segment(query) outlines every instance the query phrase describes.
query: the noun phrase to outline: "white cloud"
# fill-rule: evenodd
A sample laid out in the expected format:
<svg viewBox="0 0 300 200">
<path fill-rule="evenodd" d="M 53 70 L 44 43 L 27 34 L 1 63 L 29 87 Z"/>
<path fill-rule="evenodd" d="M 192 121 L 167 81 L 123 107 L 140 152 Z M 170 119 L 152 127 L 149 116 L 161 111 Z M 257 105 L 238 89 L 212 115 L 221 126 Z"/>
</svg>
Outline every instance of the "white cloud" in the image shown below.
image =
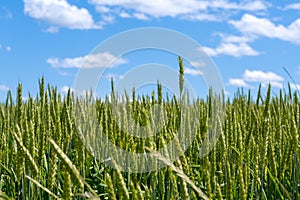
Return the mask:
<svg viewBox="0 0 300 200">
<path fill-rule="evenodd" d="M 12 50 L 11 46 L 6 46 L 5 49 L 8 53 L 9 52 Z M 0 51 L 2 49 L 2 45 L 0 43 Z"/>
<path fill-rule="evenodd" d="M 184 72 L 185 74 L 194 76 L 203 75 L 203 72 L 200 71 L 196 69 L 186 68 L 185 67 Z"/>
<path fill-rule="evenodd" d="M 295 90 L 299 90 L 300 92 L 300 84 L 296 84 L 292 83 L 291 82 L 290 87 Z"/>
<path fill-rule="evenodd" d="M 192 61 L 189 63 L 195 67 L 202 67 L 206 66 L 205 62 L 201 61 Z"/>
<path fill-rule="evenodd" d="M 245 14 L 241 19 L 242 20 L 236 21 L 232 20 L 228 22 L 231 24 L 237 29 L 243 33 L 247 34 L 251 34 L 260 36 L 264 36 L 270 38 L 274 38 L 295 43 L 300 44 L 300 18 L 291 23 L 289 26 L 285 26 L 280 24 L 278 25 L 275 24 L 268 19 L 264 18 L 258 18 L 254 16 L 249 14 Z"/>
<path fill-rule="evenodd" d="M 75 90 L 71 87 L 67 86 L 63 86 L 60 90 L 61 93 L 65 95 L 67 95 L 69 90 L 72 92 Z"/>
<path fill-rule="evenodd" d="M 207 6 L 207 2 L 199 3 L 198 4 L 196 0 L 185 1 L 171 0 L 166 0 L 162 1 L 158 0 L 147 1 L 141 0 L 113 0 L 115 1 L 107 0 L 90 0 L 90 2 L 96 5 L 109 6 L 118 6 L 124 9 L 131 10 L 138 13 L 143 13 L 143 14 L 155 17 L 164 17 L 168 16 L 175 17 L 181 14 L 187 14 L 192 12 L 193 13 L 200 9 L 203 10 L 208 7 Z"/>
<path fill-rule="evenodd" d="M 102 21 L 103 19 L 102 23 L 103 25 L 106 24 L 110 24 L 114 22 L 115 18 L 114 16 L 110 15 L 105 15 L 104 17 L 103 15 Z"/>
<path fill-rule="evenodd" d="M 0 91 L 8 91 L 9 89 L 10 88 L 5 85 L 0 85 Z"/>
<path fill-rule="evenodd" d="M 267 8 L 271 6 L 271 4 L 266 2 L 258 1 L 253 1 L 249 2 L 243 5 L 243 9 L 245 10 L 254 11 L 267 10 Z"/>
<path fill-rule="evenodd" d="M 107 13 L 111 11 L 111 9 L 105 6 L 96 6 L 96 11 L 100 13 Z"/>
<path fill-rule="evenodd" d="M 217 49 L 215 49 L 208 47 L 203 46 L 203 47 L 200 48 L 208 55 L 211 56 L 217 56 L 218 52 L 217 54 Z"/>
<path fill-rule="evenodd" d="M 9 46 L 7 46 L 6 49 L 7 52 L 10 52 L 11 51 L 11 47 Z"/>
<path fill-rule="evenodd" d="M 212 14 L 199 13 L 197 14 L 192 14 L 184 16 L 182 18 L 187 20 L 196 21 L 222 21 L 222 18 L 219 16 L 212 15 Z"/>
<path fill-rule="evenodd" d="M 250 88 L 250 84 L 249 86 L 243 79 L 234 78 L 230 78 L 232 79 L 229 79 L 229 83 L 227 84 L 234 86 L 241 87 L 245 87 Z"/>
<path fill-rule="evenodd" d="M 127 63 L 127 61 L 126 60 L 122 58 L 118 58 L 111 54 L 107 52 L 102 53 L 94 54 L 89 55 L 72 58 L 66 58 L 62 59 L 56 58 L 51 58 L 47 59 L 47 63 L 51 65 L 54 68 L 86 68 L 109 67 L 107 66 L 112 67 Z M 113 63 L 110 62 L 114 61 L 113 62 Z"/>
<path fill-rule="evenodd" d="M 70 4 L 65 0 L 24 0 L 24 12 L 33 18 L 49 23 L 51 27 L 50 31 L 57 30 L 52 27 L 65 27 L 71 29 L 97 29 L 102 28 L 100 24 L 95 23 L 92 16 L 87 9 L 83 8 L 79 8 L 76 6 Z"/>
<path fill-rule="evenodd" d="M 223 0 L 214 0 L 216 1 L 211 1 L 209 7 L 215 8 L 230 9 L 239 10 L 254 11 L 265 10 L 269 7 L 269 3 L 265 3 L 261 1 L 258 1 L 246 2 L 238 4 L 234 2 L 231 2 Z"/>
<path fill-rule="evenodd" d="M 249 82 L 258 83 L 262 85 L 262 87 L 267 87 L 269 83 L 273 87 L 280 88 L 284 88 L 284 78 L 273 72 L 264 72 L 260 70 L 246 70 L 244 73 L 242 78 L 230 78 L 228 84 L 233 86 L 244 87 L 252 88 L 249 84 Z M 292 89 L 297 90 L 299 90 L 300 88 L 300 84 L 296 84 L 292 83 L 290 85 Z"/>
<path fill-rule="evenodd" d="M 53 33 L 57 33 L 59 30 L 59 28 L 54 26 L 51 26 L 45 30 L 46 32 Z"/>
<path fill-rule="evenodd" d="M 272 81 L 268 82 L 264 82 L 262 83 L 262 87 L 267 87 L 269 83 L 270 84 L 271 84 L 272 87 L 283 88 L 284 86 L 285 85 L 281 82 L 275 81 Z"/>
<path fill-rule="evenodd" d="M 149 20 L 149 17 L 146 15 L 142 13 L 137 13 L 137 12 L 130 14 L 127 12 L 121 11 L 123 12 L 118 13 L 118 15 L 122 18 L 135 18 L 139 20 Z"/>
<path fill-rule="evenodd" d="M 134 12 L 133 17 L 140 20 L 148 20 L 149 19 L 145 14 L 141 13 L 135 13 Z"/>
<path fill-rule="evenodd" d="M 258 0 L 250 2 L 240 2 L 242 3 L 231 2 L 227 0 L 214 0 L 210 1 L 206 0 L 202 1 L 194 0 L 183 0 L 185 1 L 177 0 L 163 0 L 165 1 L 157 0 L 146 1 L 142 0 L 90 0 L 89 2 L 97 6 L 102 6 L 115 8 L 116 7 L 121 8 L 121 10 L 134 11 L 132 12 L 139 13 L 156 18 L 163 17 L 167 17 L 190 16 L 187 18 L 202 20 L 209 20 L 213 18 L 204 17 L 208 10 L 216 11 L 217 10 L 221 10 L 225 11 L 232 10 L 241 10 L 254 11 L 265 10 L 268 8 L 268 4 Z"/>
<path fill-rule="evenodd" d="M 260 53 L 255 50 L 247 44 L 245 43 L 240 43 L 236 44 L 232 43 L 221 43 L 218 47 L 214 48 L 204 47 L 201 48 L 210 56 L 226 55 L 235 57 L 248 56 L 256 56 L 260 54 Z"/>
<path fill-rule="evenodd" d="M 128 13 L 126 12 L 122 12 L 118 15 L 122 18 L 129 18 L 132 16 Z"/>
<path fill-rule="evenodd" d="M 244 43 L 253 42 L 256 38 L 255 36 L 251 35 L 245 35 L 241 36 L 229 35 L 222 34 L 220 33 L 219 35 L 224 43 Z"/>
<path fill-rule="evenodd" d="M 279 82 L 284 81 L 284 79 L 280 76 L 272 72 L 264 72 L 260 70 L 256 70 L 250 71 L 251 70 L 246 70 L 243 75 L 243 79 L 246 81 L 251 82 L 269 83 L 273 83 L 275 84 Z"/>
<path fill-rule="evenodd" d="M 291 9 L 296 10 L 300 10 L 300 3 L 293 3 L 295 4 L 290 4 L 285 7 L 286 10 Z"/>
</svg>

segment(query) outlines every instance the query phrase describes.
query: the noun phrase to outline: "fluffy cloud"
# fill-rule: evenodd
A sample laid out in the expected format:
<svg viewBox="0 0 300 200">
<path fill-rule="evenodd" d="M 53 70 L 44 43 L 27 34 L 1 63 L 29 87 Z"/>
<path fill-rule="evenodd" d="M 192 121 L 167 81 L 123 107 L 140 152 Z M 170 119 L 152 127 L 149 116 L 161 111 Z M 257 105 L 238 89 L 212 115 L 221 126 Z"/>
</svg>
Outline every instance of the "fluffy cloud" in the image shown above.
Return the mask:
<svg viewBox="0 0 300 200">
<path fill-rule="evenodd" d="M 0 85 L 0 91 L 8 91 L 9 89 L 10 88 L 5 85 Z"/>
<path fill-rule="evenodd" d="M 255 36 L 251 35 L 246 35 L 240 36 L 230 35 L 218 34 L 221 38 L 224 43 L 246 43 L 253 42 L 256 38 Z"/>
<path fill-rule="evenodd" d="M 231 78 L 230 80 L 229 78 L 229 83 L 227 84 L 234 86 L 241 87 L 245 87 L 250 88 L 250 86 L 242 79 L 235 78 Z"/>
<path fill-rule="evenodd" d="M 201 48 L 210 56 L 226 55 L 235 57 L 248 56 L 256 56 L 260 53 L 250 47 L 248 44 L 244 43 L 236 43 L 238 44 L 232 43 L 221 43 L 218 47 L 214 48 L 204 47 Z"/>
<path fill-rule="evenodd" d="M 195 67 L 205 67 L 206 65 L 206 63 L 202 61 L 192 61 L 189 63 Z"/>
<path fill-rule="evenodd" d="M 252 11 L 265 10 L 268 8 L 268 4 L 258 0 L 250 2 L 243 2 L 241 3 L 231 2 L 227 0 L 214 0 L 210 1 L 206 0 L 205 1 L 191 0 L 187 1 L 173 0 L 163 0 L 165 1 L 157 0 L 148 1 L 140 0 L 90 0 L 89 2 L 97 6 L 104 7 L 116 8 L 136 13 L 144 14 L 144 15 L 157 18 L 162 17 L 166 17 L 189 16 L 191 18 L 201 20 L 209 20 L 213 18 L 202 15 L 208 11 L 206 10 L 243 10 Z"/>
<path fill-rule="evenodd" d="M 300 84 L 295 84 L 294 83 L 290 84 L 290 85 L 292 89 L 300 91 Z"/>
<path fill-rule="evenodd" d="M 269 82 L 263 82 L 262 85 L 263 87 L 267 87 L 269 83 L 270 84 L 271 84 L 272 87 L 283 88 L 284 86 L 283 82 L 271 81 Z"/>
<path fill-rule="evenodd" d="M 235 2 L 231 2 L 223 0 L 216 0 L 214 1 L 209 1 L 208 7 L 214 8 L 225 9 L 243 10 L 250 11 L 254 11 L 265 10 L 268 8 L 269 4 L 261 1 L 255 1 L 243 2 L 239 4 L 238 4 Z M 198 2 L 201 3 L 203 2 Z"/>
<path fill-rule="evenodd" d="M 286 10 L 291 9 L 296 10 L 300 10 L 300 3 L 293 3 L 295 4 L 290 4 L 285 7 Z"/>
<path fill-rule="evenodd" d="M 264 72 L 260 70 L 256 70 L 250 71 L 251 70 L 247 70 L 244 72 L 243 79 L 249 82 L 258 82 L 262 83 L 275 82 L 280 82 L 285 80 L 280 76 L 272 72 Z"/>
<path fill-rule="evenodd" d="M 127 63 L 127 61 L 126 60 L 122 58 L 118 58 L 111 54 L 106 52 L 107 53 L 102 53 L 94 54 L 83 56 L 72 58 L 66 58 L 62 59 L 56 58 L 51 58 L 47 59 L 47 63 L 51 65 L 54 68 L 91 68 L 104 67 L 108 67 L 106 66 L 112 67 Z M 113 62 L 113 63 L 110 62 L 114 61 Z"/>
<path fill-rule="evenodd" d="M 184 72 L 185 74 L 194 76 L 203 75 L 203 72 L 200 71 L 196 69 L 186 68 L 185 67 Z"/>
<path fill-rule="evenodd" d="M 300 44 L 300 18 L 291 23 L 290 25 L 286 26 L 280 24 L 278 25 L 275 24 L 268 19 L 264 18 L 258 18 L 254 16 L 249 14 L 245 14 L 241 19 L 241 20 L 236 21 L 232 20 L 228 23 L 232 24 L 236 29 L 245 34 L 251 34 L 259 36 L 263 36 L 265 37 L 278 39 L 291 42 L 294 43 Z"/>
<path fill-rule="evenodd" d="M 87 9 L 83 8 L 79 8 L 75 6 L 70 4 L 65 0 L 24 0 L 24 13 L 38 20 L 44 21 L 50 24 L 52 26 L 48 29 L 51 33 L 57 31 L 58 27 L 65 27 L 71 29 L 97 29 L 101 28 L 101 25 L 95 23 L 92 16 Z"/>
<path fill-rule="evenodd" d="M 143 13 L 150 16 L 157 17 L 163 17 L 168 16 L 175 17 L 178 15 L 183 14 L 187 14 L 193 12 L 195 12 L 200 9 L 204 9 L 208 6 L 206 2 L 201 3 L 197 3 L 197 1 L 196 0 L 192 0 L 188 2 L 186 1 L 182 1 L 174 0 L 176 1 L 168 0 L 163 1 L 157 0 L 148 1 L 140 0 L 116 0 L 112 1 L 108 0 L 90 0 L 90 2 L 96 5 L 107 6 L 116 6 L 120 7 L 124 9 L 131 10 L 138 13 Z"/>
<path fill-rule="evenodd" d="M 230 78 L 228 84 L 234 86 L 242 87 L 246 87 L 251 88 L 250 84 L 248 83 L 258 83 L 262 84 L 263 87 L 265 87 L 270 83 L 273 87 L 282 88 L 283 88 L 284 84 L 284 78 L 278 75 L 273 72 L 264 72 L 260 70 L 246 70 L 243 74 L 242 78 Z M 297 85 L 293 84 L 293 86 L 291 85 L 292 88 L 295 89 Z"/>
<path fill-rule="evenodd" d="M 265 10 L 272 5 L 269 3 L 264 2 L 260 1 L 251 1 L 249 2 L 244 4 L 243 7 L 244 10 L 252 11 L 256 11 Z"/>
</svg>

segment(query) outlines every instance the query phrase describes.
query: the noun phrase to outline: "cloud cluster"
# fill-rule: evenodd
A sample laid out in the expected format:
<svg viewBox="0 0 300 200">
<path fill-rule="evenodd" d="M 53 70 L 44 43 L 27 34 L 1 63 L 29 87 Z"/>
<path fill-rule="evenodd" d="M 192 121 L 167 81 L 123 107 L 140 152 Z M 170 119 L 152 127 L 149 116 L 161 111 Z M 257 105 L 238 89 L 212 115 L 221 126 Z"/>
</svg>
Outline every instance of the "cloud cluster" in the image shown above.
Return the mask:
<svg viewBox="0 0 300 200">
<path fill-rule="evenodd" d="M 273 87 L 282 88 L 283 88 L 284 84 L 284 78 L 281 76 L 273 72 L 266 72 L 259 70 L 246 70 L 243 74 L 242 78 L 233 78 L 229 79 L 228 84 L 229 85 L 238 87 L 251 88 L 251 83 L 257 83 L 262 84 L 263 87 L 267 86 L 270 83 Z M 299 90 L 300 90 L 300 84 L 291 83 L 290 85 L 292 89 Z"/>
<path fill-rule="evenodd" d="M 254 13 L 260 11 L 266 11 L 271 5 L 271 4 L 261 0 L 235 2 L 227 0 L 214 0 L 210 1 L 206 0 L 201 1 L 197 0 L 182 1 L 178 0 L 154 0 L 150 1 L 138 0 L 88 0 L 91 5 L 95 6 L 95 10 L 103 16 L 102 22 L 95 22 L 91 13 L 85 8 L 80 8 L 71 4 L 66 0 L 24 0 L 24 12 L 31 17 L 41 21 L 47 22 L 50 26 L 47 30 L 51 32 L 56 32 L 61 27 L 65 27 L 71 29 L 100 29 L 106 23 L 112 23 L 117 15 L 122 18 L 135 18 L 139 20 L 146 20 L 153 18 L 169 17 L 189 20 L 206 21 L 224 21 L 223 13 L 237 13 L 234 11 L 242 11 Z M 248 45 L 249 41 L 241 40 L 250 35 L 256 37 L 261 36 L 270 38 L 274 38 L 294 43 L 300 44 L 300 18 L 296 20 L 287 26 L 280 24 L 275 24 L 270 20 L 266 18 L 259 18 L 251 14 L 244 14 L 240 20 L 230 20 L 229 24 L 239 31 L 244 35 L 239 38 L 230 37 L 227 41 L 223 40 L 221 44 L 215 48 L 206 49 L 210 54 L 215 56 L 221 54 L 238 57 L 243 56 L 252 56 L 260 54 Z M 291 9 L 300 10 L 300 3 L 295 3 L 285 6 L 285 10 Z M 233 49 L 231 53 L 229 47 Z M 239 43 L 236 39 L 240 40 Z"/>
<path fill-rule="evenodd" d="M 223 13 L 235 13 L 232 11 L 243 11 L 247 12 L 266 11 L 271 5 L 271 4 L 261 0 L 235 2 L 227 0 L 214 0 L 210 1 L 206 0 L 202 1 L 196 0 L 183 1 L 177 0 L 166 0 L 162 1 L 158 0 L 147 1 L 141 0 L 89 0 L 89 3 L 95 6 L 95 10 L 103 16 L 102 22 L 96 23 L 91 14 L 86 8 L 80 8 L 71 4 L 66 0 L 24 0 L 24 13 L 38 20 L 46 22 L 51 25 L 47 30 L 54 33 L 61 27 L 65 27 L 71 29 L 98 29 L 102 28 L 103 24 L 113 22 L 116 16 L 123 18 L 135 18 L 139 20 L 146 20 L 153 18 L 169 17 L 189 20 L 206 21 L 223 21 Z M 257 38 L 259 36 L 278 39 L 298 44 L 300 44 L 300 18 L 296 20 L 287 26 L 280 24 L 275 24 L 267 18 L 259 18 L 251 14 L 244 14 L 240 20 L 230 20 L 228 23 L 243 34 L 243 36 L 232 36 L 223 40 L 221 44 L 215 48 L 208 48 L 206 49 L 210 55 L 216 56 L 221 54 L 238 57 L 243 56 L 254 56 L 260 54 L 255 50 L 248 45 L 247 37 Z M 286 6 L 284 9 L 300 9 L 300 3 L 295 3 Z"/>
<path fill-rule="evenodd" d="M 78 8 L 77 6 L 69 4 L 66 0 L 24 0 L 24 12 L 28 15 L 35 19 L 49 23 L 51 27 L 47 30 L 53 32 L 57 31 L 59 27 L 65 27 L 71 29 L 82 29 L 80 30 L 89 29 L 98 29 L 102 26 L 96 23 L 95 23 L 92 16 L 87 9 L 83 8 Z"/>
<path fill-rule="evenodd" d="M 51 65 L 51 67 L 56 68 L 96 68 L 100 67 L 101 68 L 108 67 L 112 67 L 127 63 L 127 60 L 126 60 L 122 58 L 118 58 L 111 54 L 107 52 L 102 53 L 92 54 L 89 55 L 71 58 L 66 58 L 62 59 L 58 58 L 54 58 L 54 57 L 47 59 L 47 63 Z"/>
<path fill-rule="evenodd" d="M 228 13 L 228 11 L 262 11 L 267 10 L 269 4 L 261 0 L 236 2 L 225 0 L 202 0 L 204 1 L 194 0 L 183 1 L 177 0 L 154 0 L 150 1 L 138 0 L 89 0 L 88 2 L 94 6 L 96 11 L 104 17 L 109 17 L 113 19 L 117 16 L 124 18 L 134 18 L 140 20 L 147 20 L 151 18 L 171 17 L 173 18 L 178 17 L 182 19 L 202 21 L 223 21 L 222 13 Z M 85 8 L 80 8 L 75 5 L 70 4 L 67 0 L 23 0 L 24 4 L 24 13 L 35 19 L 48 23 L 50 26 L 46 31 L 53 32 L 57 32 L 60 27 L 83 30 L 92 29 L 98 29 L 102 28 L 104 24 L 109 23 L 104 19 L 100 22 L 95 22 L 91 13 Z"/>
<path fill-rule="evenodd" d="M 127 17 L 137 17 L 136 13 L 151 17 L 157 18 L 164 17 L 185 17 L 193 19 L 206 20 L 213 20 L 216 18 L 206 17 L 210 15 L 201 15 L 204 14 L 208 14 L 205 12 L 212 10 L 237 10 L 254 11 L 265 10 L 268 8 L 268 4 L 264 2 L 259 0 L 239 3 L 226 0 L 214 0 L 210 1 L 206 0 L 202 1 L 196 0 L 183 1 L 179 0 L 163 0 L 165 1 L 157 0 L 148 1 L 140 0 L 113 0 L 115 1 L 107 0 L 90 0 L 89 2 L 97 7 L 106 8 L 105 10 L 115 14 L 115 11 L 119 11 L 122 10 L 122 15 L 125 16 L 125 12 Z"/>
<path fill-rule="evenodd" d="M 134 18 L 140 20 L 148 20 L 152 18 L 159 18 L 168 17 L 193 21 L 224 21 L 234 13 L 246 13 L 238 20 L 229 20 L 228 24 L 241 33 L 241 36 L 221 34 L 221 43 L 213 47 L 203 47 L 209 56 L 216 56 L 223 55 L 236 57 L 249 56 L 257 56 L 262 53 L 254 49 L 250 43 L 255 41 L 258 37 L 264 37 L 286 41 L 300 45 L 300 18 L 287 25 L 273 23 L 270 19 L 254 16 L 259 12 L 268 10 L 272 5 L 263 0 L 245 1 L 238 2 L 227 0 L 205 0 L 201 1 L 197 0 L 163 0 L 165 1 L 157 0 L 148 1 L 140 0 L 89 0 L 88 3 L 94 6 L 96 11 L 102 16 L 102 22 L 95 22 L 90 11 L 85 8 L 81 8 L 70 3 L 66 0 L 24 0 L 24 13 L 40 21 L 43 21 L 51 25 L 46 31 L 53 32 L 57 32 L 60 27 L 85 30 L 90 29 L 101 29 L 105 23 L 113 23 L 116 17 L 127 18 Z M 284 6 L 284 10 L 294 9 L 295 10 L 300 10 L 300 2 Z M 50 59 L 49 62 L 55 65 L 57 63 L 62 64 L 62 60 L 56 59 Z M 67 62 L 74 62 L 78 63 L 78 60 L 70 60 L 63 60 Z M 68 63 L 63 63 L 68 66 Z"/>
<path fill-rule="evenodd" d="M 256 56 L 261 54 L 251 47 L 248 43 L 253 42 L 260 37 L 266 37 L 272 39 L 278 39 L 284 41 L 290 42 L 295 44 L 300 45 L 300 18 L 295 20 L 287 26 L 280 24 L 275 24 L 270 20 L 266 18 L 260 18 L 250 14 L 244 14 L 240 20 L 230 20 L 229 23 L 231 25 L 243 35 L 239 36 L 221 34 L 217 34 L 221 37 L 221 41 L 220 45 L 215 48 L 207 47 L 202 48 L 211 56 L 225 55 L 237 57 L 246 56 Z M 290 9 L 295 9 L 300 8 L 300 4 L 292 4 L 286 7 Z"/>
<path fill-rule="evenodd" d="M 300 44 L 300 18 L 291 23 L 290 25 L 286 26 L 279 24 L 277 25 L 272 22 L 268 19 L 264 18 L 259 18 L 255 16 L 248 14 L 244 14 L 240 20 L 231 20 L 229 23 L 242 33 L 245 34 L 252 35 L 261 36 L 274 39 L 277 39 L 294 43 L 299 44 Z"/>
</svg>

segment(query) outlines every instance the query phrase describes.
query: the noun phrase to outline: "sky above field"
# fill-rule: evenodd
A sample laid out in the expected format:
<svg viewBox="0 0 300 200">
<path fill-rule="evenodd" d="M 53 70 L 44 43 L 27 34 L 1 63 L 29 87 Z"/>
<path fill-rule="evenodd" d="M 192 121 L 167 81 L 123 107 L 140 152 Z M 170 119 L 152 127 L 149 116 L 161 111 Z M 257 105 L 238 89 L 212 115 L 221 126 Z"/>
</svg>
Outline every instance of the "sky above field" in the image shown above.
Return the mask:
<svg viewBox="0 0 300 200">
<path fill-rule="evenodd" d="M 291 82 L 291 88 L 295 90 L 300 89 L 300 4 L 290 0 L 278 1 L 240 1 L 218 0 L 207 1 L 191 0 L 154 0 L 150 1 L 138 0 L 90 0 L 86 1 L 76 0 L 26 0 L 22 1 L 2 0 L 0 6 L 0 101 L 5 99 L 7 91 L 12 90 L 14 94 L 19 81 L 23 84 L 25 99 L 29 91 L 34 97 L 38 90 L 38 79 L 44 76 L 47 83 L 57 87 L 64 94 L 68 88 L 72 88 L 77 74 L 88 55 L 97 45 L 114 35 L 134 28 L 153 27 L 168 28 L 182 33 L 197 41 L 211 58 L 219 70 L 222 77 L 227 95 L 232 96 L 239 87 L 256 91 L 260 82 L 265 89 L 269 82 L 273 85 L 274 90 L 287 87 L 287 83 Z M 102 78 L 103 86 L 99 85 L 99 90 L 106 92 L 112 76 L 115 81 L 121 80 L 125 73 L 136 66 L 147 63 L 161 63 L 178 69 L 177 55 L 152 50 L 141 50 L 125 55 L 116 62 L 114 66 L 110 68 Z M 191 81 L 202 74 L 187 64 L 185 74 Z M 98 59 L 102 60 L 111 59 L 114 55 L 108 52 Z M 201 90 L 199 86 L 192 85 L 195 90 Z"/>
</svg>

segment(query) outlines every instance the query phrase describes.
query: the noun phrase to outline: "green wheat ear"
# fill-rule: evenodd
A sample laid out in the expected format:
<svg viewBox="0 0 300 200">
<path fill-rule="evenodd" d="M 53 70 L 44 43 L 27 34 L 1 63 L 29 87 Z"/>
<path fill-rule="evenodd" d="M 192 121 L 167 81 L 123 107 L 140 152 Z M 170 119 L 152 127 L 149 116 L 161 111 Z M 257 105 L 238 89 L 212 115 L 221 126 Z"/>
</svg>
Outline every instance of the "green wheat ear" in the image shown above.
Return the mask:
<svg viewBox="0 0 300 200">
<path fill-rule="evenodd" d="M 178 57 L 179 67 L 179 85 L 180 95 L 181 97 L 182 93 L 184 85 L 184 69 L 183 60 L 181 56 Z"/>
</svg>

